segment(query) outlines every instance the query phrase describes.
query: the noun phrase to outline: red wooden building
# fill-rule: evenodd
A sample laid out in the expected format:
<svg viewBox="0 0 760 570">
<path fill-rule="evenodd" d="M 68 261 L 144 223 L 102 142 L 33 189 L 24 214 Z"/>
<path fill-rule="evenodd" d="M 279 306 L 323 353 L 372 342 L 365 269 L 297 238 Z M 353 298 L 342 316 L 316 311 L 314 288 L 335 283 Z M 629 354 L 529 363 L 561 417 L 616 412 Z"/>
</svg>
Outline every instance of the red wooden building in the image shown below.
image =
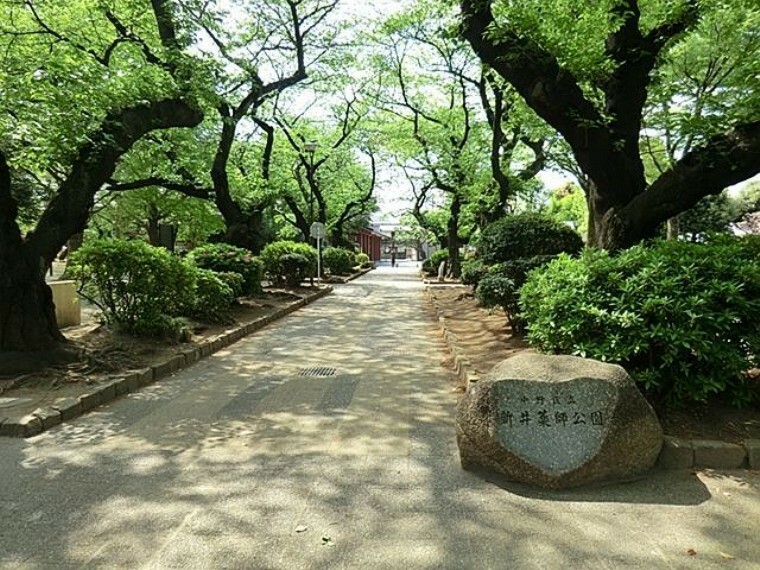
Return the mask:
<svg viewBox="0 0 760 570">
<path fill-rule="evenodd" d="M 359 245 L 361 251 L 369 256 L 371 260 L 375 262 L 380 261 L 382 253 L 382 247 L 383 239 L 389 237 L 384 235 L 369 228 L 364 228 L 352 236 L 353 241 Z"/>
</svg>

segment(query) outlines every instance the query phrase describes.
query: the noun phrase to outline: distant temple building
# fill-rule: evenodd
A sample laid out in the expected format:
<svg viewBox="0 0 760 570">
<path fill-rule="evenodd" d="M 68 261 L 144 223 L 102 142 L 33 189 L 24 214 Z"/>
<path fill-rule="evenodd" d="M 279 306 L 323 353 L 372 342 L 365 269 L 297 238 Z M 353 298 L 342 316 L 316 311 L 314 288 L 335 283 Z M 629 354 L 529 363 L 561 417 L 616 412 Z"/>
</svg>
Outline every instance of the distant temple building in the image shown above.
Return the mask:
<svg viewBox="0 0 760 570">
<path fill-rule="evenodd" d="M 372 222 L 371 227 L 374 232 L 382 237 L 381 259 L 389 261 L 392 257 L 398 260 L 407 260 L 419 261 L 429 256 L 431 249 L 430 245 L 425 241 L 418 243 L 409 243 L 399 238 L 399 232 L 404 226 L 396 222 Z"/>
<path fill-rule="evenodd" d="M 383 242 L 388 237 L 376 231 L 372 228 L 362 228 L 362 229 L 351 237 L 351 238 L 357 245 L 362 252 L 368 255 L 373 262 L 379 262 L 383 257 Z"/>
</svg>

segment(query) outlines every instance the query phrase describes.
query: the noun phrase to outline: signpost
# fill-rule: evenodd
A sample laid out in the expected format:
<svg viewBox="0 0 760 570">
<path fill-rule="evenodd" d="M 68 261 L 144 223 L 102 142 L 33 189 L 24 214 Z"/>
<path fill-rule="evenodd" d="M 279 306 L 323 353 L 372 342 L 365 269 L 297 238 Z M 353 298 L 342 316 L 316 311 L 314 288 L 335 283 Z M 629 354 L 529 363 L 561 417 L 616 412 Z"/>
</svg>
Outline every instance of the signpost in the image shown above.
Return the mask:
<svg viewBox="0 0 760 570">
<path fill-rule="evenodd" d="M 317 239 L 317 249 L 318 253 L 317 264 L 317 284 L 320 285 L 321 267 L 321 240 L 326 236 L 326 232 L 324 224 L 319 222 L 313 222 L 310 227 L 310 236 Z"/>
</svg>

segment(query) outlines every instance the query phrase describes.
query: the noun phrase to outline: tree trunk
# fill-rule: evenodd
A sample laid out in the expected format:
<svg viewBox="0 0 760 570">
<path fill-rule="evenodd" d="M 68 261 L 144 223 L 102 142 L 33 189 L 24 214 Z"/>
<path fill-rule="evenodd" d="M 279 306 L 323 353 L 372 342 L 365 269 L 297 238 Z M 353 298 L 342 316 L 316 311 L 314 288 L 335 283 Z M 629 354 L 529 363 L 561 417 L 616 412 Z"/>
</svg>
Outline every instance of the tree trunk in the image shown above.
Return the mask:
<svg viewBox="0 0 760 570">
<path fill-rule="evenodd" d="M 667 235 L 666 233 L 667 240 L 675 241 L 679 239 L 680 231 L 680 221 L 679 216 L 674 216 L 667 221 Z"/>
<path fill-rule="evenodd" d="M 242 213 L 234 218 L 229 217 L 225 218 L 226 225 L 226 229 L 221 237 L 221 241 L 239 247 L 247 249 L 256 254 L 258 254 L 264 246 L 266 242 L 266 237 L 262 231 L 263 217 L 263 211 L 257 209 L 249 213 Z"/>
<path fill-rule="evenodd" d="M 448 233 L 449 275 L 453 278 L 459 278 L 461 271 L 461 266 L 459 254 L 459 249 L 460 243 L 458 234 L 459 224 L 459 220 L 461 209 L 461 201 L 459 195 L 455 193 L 450 208 L 450 215 L 447 226 Z"/>
<path fill-rule="evenodd" d="M 159 229 L 159 225 L 161 218 L 160 212 L 156 206 L 153 203 L 150 208 L 149 214 L 146 226 L 150 245 L 157 247 L 160 245 Z"/>
<path fill-rule="evenodd" d="M 17 248 L 3 249 L 0 253 L 0 268 L 2 268 L 0 280 L 0 352 L 12 351 L 53 350 L 65 339 L 58 329 L 51 290 L 45 281 L 45 267 L 43 259 L 35 256 L 26 245 Z"/>
<path fill-rule="evenodd" d="M 11 192 L 11 173 L 4 154 L 0 149 L 0 353 L 5 353 L 5 360 L 0 359 L 0 373 L 7 371 L 14 357 L 12 353 L 33 350 L 48 350 L 56 348 L 64 339 L 57 327 L 51 289 L 45 284 L 45 271 L 48 261 L 24 240 L 16 221 L 18 206 Z"/>
<path fill-rule="evenodd" d="M 666 220 L 692 207 L 704 196 L 720 193 L 723 189 L 753 176 L 760 170 L 760 120 L 737 125 L 729 131 L 709 137 L 701 146 L 686 153 L 655 181 L 647 186 L 639 147 L 643 110 L 654 69 L 661 60 L 658 53 L 695 22 L 698 14 L 696 2 L 689 3 L 689 8 L 656 26 L 644 36 L 639 28 L 640 12 L 635 2 L 614 2 L 609 15 L 619 23 L 605 41 L 605 52 L 613 66 L 609 80 L 603 86 L 604 108 L 586 95 L 573 74 L 563 67 L 561 62 L 536 39 L 512 29 L 509 22 L 500 21 L 497 35 L 491 32 L 496 22 L 489 0 L 461 0 L 463 34 L 481 59 L 513 86 L 531 108 L 567 141 L 582 172 L 595 184 L 591 207 L 595 233 L 593 244 L 609 250 L 618 250 L 654 236 Z"/>
<path fill-rule="evenodd" d="M 79 150 L 72 165 L 71 171 L 49 203 L 34 230 L 23 238 L 15 221 L 17 206 L 10 193 L 10 174 L 4 156 L 0 151 L 0 352 L 3 359 L 12 362 L 14 351 L 47 351 L 60 347 L 64 338 L 57 328 L 51 291 L 44 281 L 44 271 L 67 241 L 84 229 L 97 191 L 111 178 L 119 160 L 144 134 L 157 129 L 198 125 L 203 117 L 200 111 L 180 100 L 166 100 L 137 105 L 108 115 L 101 126 Z"/>
</svg>

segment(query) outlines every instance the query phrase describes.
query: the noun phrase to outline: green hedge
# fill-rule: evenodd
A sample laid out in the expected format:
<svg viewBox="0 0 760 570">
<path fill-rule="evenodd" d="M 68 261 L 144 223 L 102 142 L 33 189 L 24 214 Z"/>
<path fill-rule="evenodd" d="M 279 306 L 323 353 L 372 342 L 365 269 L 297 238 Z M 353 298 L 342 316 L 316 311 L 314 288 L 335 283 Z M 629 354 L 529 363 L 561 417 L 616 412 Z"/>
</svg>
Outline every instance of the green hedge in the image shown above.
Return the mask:
<svg viewBox="0 0 760 570">
<path fill-rule="evenodd" d="M 142 335 L 174 334 L 179 324 L 171 318 L 191 311 L 195 303 L 196 274 L 194 268 L 163 248 L 153 247 L 142 241 L 126 241 L 106 239 L 87 243 L 72 255 L 70 262 L 72 274 L 79 282 L 79 289 L 100 308 L 107 323 L 114 325 L 130 333 Z"/>
<path fill-rule="evenodd" d="M 574 354 L 623 364 L 650 396 L 673 405 L 705 400 L 713 394 L 723 394 L 736 405 L 747 403 L 752 396 L 744 372 L 760 364 L 760 237 L 738 239 L 725 237 L 705 244 L 677 242 L 656 242 L 651 247 L 637 246 L 613 256 L 601 251 L 587 251 L 578 259 L 562 256 L 545 267 L 532 273 L 521 291 L 520 304 L 529 329 L 528 340 L 533 346 L 548 352 Z"/>
<path fill-rule="evenodd" d="M 486 307 L 501 307 L 505 314 L 514 334 L 523 334 L 525 330 L 525 323 L 520 315 L 519 298 L 520 290 L 526 282 L 530 272 L 548 263 L 557 256 L 536 256 L 531 258 L 517 259 L 488 266 L 483 266 L 483 274 L 478 280 L 475 290 L 476 298 L 480 304 Z"/>
<path fill-rule="evenodd" d="M 296 254 L 304 257 L 307 261 L 305 277 L 316 275 L 317 265 L 317 253 L 316 249 L 305 243 L 283 240 L 281 241 L 273 242 L 265 246 L 260 255 L 265 274 L 270 280 L 276 283 L 281 284 L 285 283 L 287 276 L 292 269 L 292 265 L 287 261 L 284 265 L 282 259 L 283 255 Z"/>
<path fill-rule="evenodd" d="M 229 322 L 230 307 L 236 296 L 233 289 L 225 280 L 224 275 L 235 275 L 241 279 L 238 274 L 234 273 L 221 274 L 210 270 L 196 269 L 196 277 L 195 298 L 192 311 L 194 317 L 207 322 Z"/>
<path fill-rule="evenodd" d="M 255 257 L 249 250 L 222 243 L 202 245 L 192 250 L 188 255 L 188 259 L 198 267 L 222 273 L 227 272 L 237 273 L 243 277 L 243 293 L 248 294 L 261 293 L 262 266 L 261 261 Z"/>
<path fill-rule="evenodd" d="M 288 287 L 298 287 L 309 276 L 310 262 L 304 255 L 294 253 L 280 255 L 279 264 L 281 275 Z"/>
<path fill-rule="evenodd" d="M 437 275 L 440 264 L 442 261 L 446 261 L 448 266 L 448 261 L 449 257 L 448 250 L 442 249 L 434 252 L 426 259 L 423 261 L 422 270 L 429 275 Z"/>
<path fill-rule="evenodd" d="M 322 262 L 324 269 L 333 275 L 348 275 L 352 273 L 356 262 L 356 254 L 348 249 L 336 247 L 326 247 L 322 253 Z"/>
<path fill-rule="evenodd" d="M 570 227 L 542 214 L 532 213 L 521 213 L 502 218 L 484 228 L 478 241 L 477 248 L 477 256 L 487 265 L 519 259 L 530 258 L 538 256 L 551 256 L 563 253 L 575 254 L 581 251 L 583 244 L 581 237 Z"/>
<path fill-rule="evenodd" d="M 371 266 L 371 261 L 369 255 L 362 252 L 356 253 L 355 258 L 355 265 L 365 268 Z"/>
</svg>

